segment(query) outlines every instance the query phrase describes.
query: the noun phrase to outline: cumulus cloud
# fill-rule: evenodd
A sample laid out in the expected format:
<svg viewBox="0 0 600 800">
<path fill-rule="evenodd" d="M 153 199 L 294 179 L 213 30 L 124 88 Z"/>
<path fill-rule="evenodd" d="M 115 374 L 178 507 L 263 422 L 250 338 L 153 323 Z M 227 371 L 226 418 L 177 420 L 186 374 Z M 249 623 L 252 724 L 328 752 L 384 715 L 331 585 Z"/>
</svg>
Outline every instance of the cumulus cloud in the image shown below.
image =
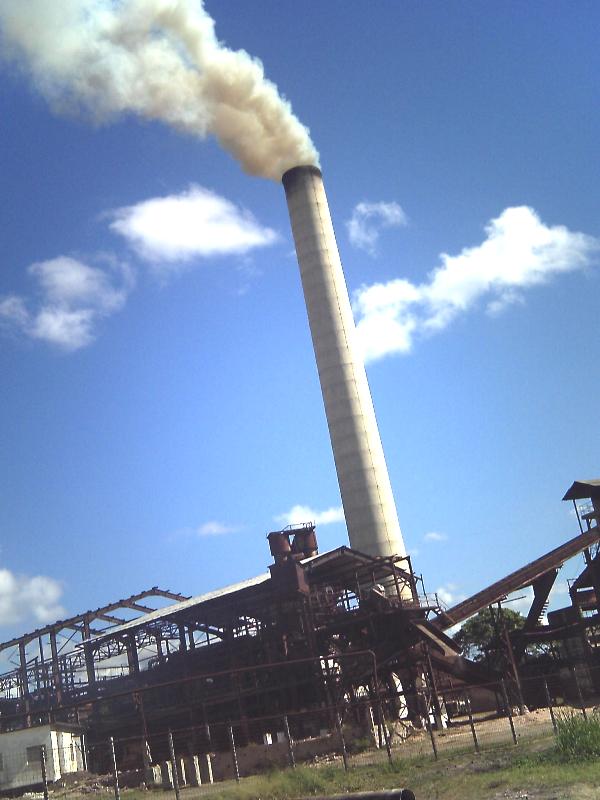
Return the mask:
<svg viewBox="0 0 600 800">
<path fill-rule="evenodd" d="M 237 524 L 232 524 L 213 519 L 194 526 L 187 526 L 171 532 L 167 535 L 167 539 L 173 541 L 181 539 L 193 539 L 199 537 L 217 537 L 239 532 L 245 527 Z"/>
<path fill-rule="evenodd" d="M 354 295 L 353 302 L 359 342 L 366 361 L 372 361 L 394 353 L 410 353 L 416 337 L 430 335 L 444 329 L 459 315 L 484 302 L 488 313 L 495 316 L 510 304 L 523 301 L 523 290 L 546 283 L 556 276 L 591 266 L 600 250 L 600 239 L 578 232 L 573 232 L 563 226 L 546 226 L 531 207 L 508 207 L 485 227 L 486 238 L 481 244 L 463 249 L 458 255 L 440 254 L 441 265 L 430 272 L 425 283 L 415 284 L 401 278 L 360 288 Z"/>
<path fill-rule="evenodd" d="M 193 184 L 183 193 L 147 199 L 131 206 L 120 208 L 110 212 L 112 231 L 122 236 L 141 258 L 152 263 L 160 271 L 168 271 L 194 259 L 228 255 L 244 255 L 257 248 L 271 245 L 278 240 L 277 232 L 260 224 L 251 212 L 236 205 L 225 198 L 201 186 Z"/>
<path fill-rule="evenodd" d="M 241 528 L 239 526 L 227 524 L 216 520 L 211 520 L 204 523 L 197 528 L 195 532 L 197 535 L 202 537 L 209 536 L 218 536 L 236 532 Z"/>
<path fill-rule="evenodd" d="M 60 256 L 53 259 L 32 264 L 27 271 L 37 287 L 29 298 L 16 294 L 0 297 L 0 321 L 5 329 L 23 334 L 32 339 L 44 341 L 66 351 L 73 351 L 89 345 L 95 338 L 97 324 L 104 318 L 122 309 L 133 284 L 133 272 L 124 264 L 112 264 L 105 268 L 91 266 L 68 256 Z"/>
<path fill-rule="evenodd" d="M 381 230 L 387 228 L 405 226 L 408 222 L 407 216 L 399 204 L 395 202 L 360 202 L 355 206 L 350 219 L 346 222 L 346 226 L 350 242 L 356 247 L 365 251 L 371 255 L 375 254 Z"/>
<path fill-rule="evenodd" d="M 299 504 L 293 506 L 290 510 L 275 517 L 275 521 L 283 526 L 290 525 L 294 525 L 311 522 L 317 525 L 324 525 L 336 523 L 344 523 L 345 519 L 342 506 L 334 507 L 321 511 L 318 511 L 308 506 Z"/>
<path fill-rule="evenodd" d="M 423 537 L 425 541 L 430 542 L 439 542 L 446 541 L 448 537 L 446 534 L 432 531 L 427 533 Z"/>
<path fill-rule="evenodd" d="M 448 607 L 464 599 L 464 595 L 457 594 L 458 585 L 451 583 L 447 583 L 440 586 L 435 590 L 437 595 L 442 604 Z"/>
<path fill-rule="evenodd" d="M 47 623 L 65 616 L 65 610 L 59 603 L 62 593 L 62 585 L 54 579 L 46 576 L 29 576 L 16 574 L 3 567 L 0 571 L 0 624 L 9 625 L 31 617 L 38 623 Z"/>
</svg>

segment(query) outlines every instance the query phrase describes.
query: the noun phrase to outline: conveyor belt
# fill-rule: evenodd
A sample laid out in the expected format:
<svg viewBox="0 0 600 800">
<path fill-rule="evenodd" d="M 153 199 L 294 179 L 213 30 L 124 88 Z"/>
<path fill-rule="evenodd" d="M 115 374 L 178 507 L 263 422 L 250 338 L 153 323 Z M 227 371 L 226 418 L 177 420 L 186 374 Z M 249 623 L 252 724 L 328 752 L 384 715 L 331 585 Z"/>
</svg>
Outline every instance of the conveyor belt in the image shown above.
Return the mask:
<svg viewBox="0 0 600 800">
<path fill-rule="evenodd" d="M 438 616 L 432 621 L 443 630 L 447 629 L 467 619 L 479 611 L 496 602 L 513 592 L 530 585 L 538 578 L 549 571 L 558 567 L 571 558 L 600 540 L 600 527 L 596 526 L 590 530 L 579 535 L 535 560 L 452 607 Z"/>
</svg>

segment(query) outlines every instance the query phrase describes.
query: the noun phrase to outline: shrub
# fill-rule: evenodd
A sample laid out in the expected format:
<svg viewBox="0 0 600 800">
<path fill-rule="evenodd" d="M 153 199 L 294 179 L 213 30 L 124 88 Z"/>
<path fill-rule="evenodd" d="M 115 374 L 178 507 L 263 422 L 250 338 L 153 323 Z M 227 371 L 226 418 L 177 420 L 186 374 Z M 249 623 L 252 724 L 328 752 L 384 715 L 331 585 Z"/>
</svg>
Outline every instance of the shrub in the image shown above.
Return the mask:
<svg viewBox="0 0 600 800">
<path fill-rule="evenodd" d="M 600 757 L 600 713 L 596 710 L 588 716 L 587 720 L 577 712 L 571 710 L 557 712 L 557 747 L 560 753 L 566 758 L 571 759 Z"/>
</svg>

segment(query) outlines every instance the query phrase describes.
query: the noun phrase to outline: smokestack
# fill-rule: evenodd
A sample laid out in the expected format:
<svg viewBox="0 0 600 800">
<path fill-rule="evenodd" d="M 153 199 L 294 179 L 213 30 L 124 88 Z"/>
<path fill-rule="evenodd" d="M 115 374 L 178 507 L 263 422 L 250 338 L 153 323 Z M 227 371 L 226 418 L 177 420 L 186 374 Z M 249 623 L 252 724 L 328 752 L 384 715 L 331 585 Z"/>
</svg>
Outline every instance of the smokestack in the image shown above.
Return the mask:
<svg viewBox="0 0 600 800">
<path fill-rule="evenodd" d="M 406 555 L 363 361 L 357 348 L 355 326 L 320 170 L 314 166 L 298 166 L 286 171 L 282 178 L 291 222 L 334 457 L 351 547 L 374 556 Z"/>
</svg>

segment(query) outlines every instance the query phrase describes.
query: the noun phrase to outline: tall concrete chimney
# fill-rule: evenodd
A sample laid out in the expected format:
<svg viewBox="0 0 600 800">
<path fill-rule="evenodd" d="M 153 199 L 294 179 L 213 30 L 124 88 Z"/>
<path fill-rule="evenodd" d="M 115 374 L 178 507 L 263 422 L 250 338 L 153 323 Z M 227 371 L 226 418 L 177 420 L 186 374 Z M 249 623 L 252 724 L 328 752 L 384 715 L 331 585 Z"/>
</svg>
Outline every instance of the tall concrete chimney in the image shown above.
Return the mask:
<svg viewBox="0 0 600 800">
<path fill-rule="evenodd" d="M 326 414 L 351 547 L 374 556 L 406 555 L 363 361 L 357 347 L 354 321 L 320 170 L 313 166 L 298 166 L 287 171 L 282 178 L 288 206 Z"/>
</svg>

